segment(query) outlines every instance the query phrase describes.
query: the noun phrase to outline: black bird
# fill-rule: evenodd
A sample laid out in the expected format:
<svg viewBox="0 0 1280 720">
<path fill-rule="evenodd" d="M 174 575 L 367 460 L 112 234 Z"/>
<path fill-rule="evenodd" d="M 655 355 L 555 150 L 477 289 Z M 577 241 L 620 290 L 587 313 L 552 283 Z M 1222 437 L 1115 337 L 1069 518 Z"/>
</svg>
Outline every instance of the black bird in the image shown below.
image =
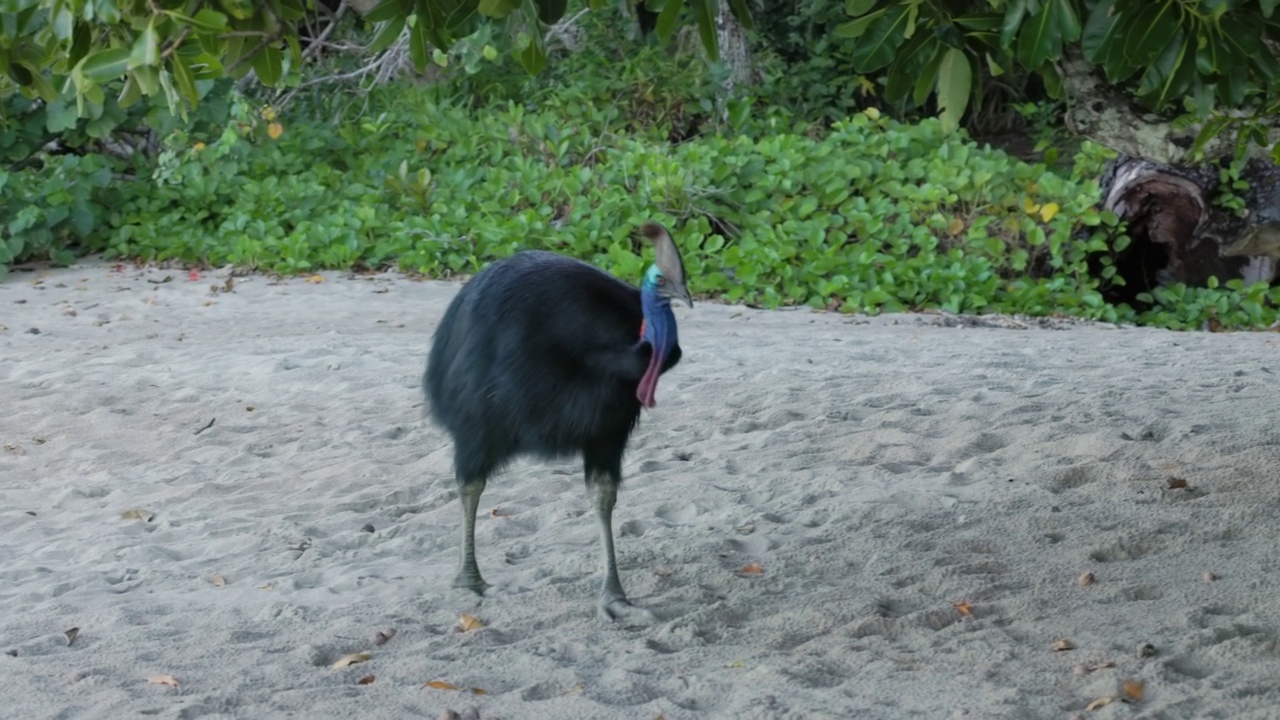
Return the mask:
<svg viewBox="0 0 1280 720">
<path fill-rule="evenodd" d="M 682 358 L 671 300 L 680 299 L 692 307 L 680 252 L 664 227 L 648 221 L 640 230 L 655 246 L 655 258 L 638 289 L 586 263 L 546 251 L 524 251 L 490 265 L 465 284 L 446 311 L 435 334 L 424 378 L 424 390 L 432 417 L 451 434 L 455 448 L 455 470 L 463 513 L 460 566 L 453 585 L 482 593 L 486 586 L 475 561 L 474 528 L 478 503 L 489 478 L 518 454 L 552 457 L 582 456 L 587 488 L 594 494 L 605 575 L 598 607 L 603 617 L 629 623 L 654 621 L 653 614 L 628 602 L 617 574 L 611 519 L 621 478 L 622 456 L 643 407 L 654 407 L 657 379 Z"/>
</svg>

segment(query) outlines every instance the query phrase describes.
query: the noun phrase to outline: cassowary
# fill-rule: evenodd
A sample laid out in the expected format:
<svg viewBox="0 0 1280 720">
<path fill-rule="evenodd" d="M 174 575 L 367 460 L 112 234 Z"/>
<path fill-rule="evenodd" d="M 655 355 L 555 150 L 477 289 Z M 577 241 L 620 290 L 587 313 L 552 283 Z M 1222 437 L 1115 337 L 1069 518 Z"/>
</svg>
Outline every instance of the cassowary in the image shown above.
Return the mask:
<svg viewBox="0 0 1280 720">
<path fill-rule="evenodd" d="M 489 478 L 516 455 L 526 454 L 545 457 L 582 456 L 587 488 L 593 493 L 600 537 L 604 578 L 598 609 L 604 618 L 631 623 L 653 622 L 653 614 L 628 602 L 618 576 L 612 534 L 612 515 L 619 487 L 624 450 L 643 406 L 653 408 L 658 378 L 681 359 L 672 299 L 692 304 L 679 251 L 665 228 L 649 221 L 640 230 L 655 245 L 655 263 L 646 271 L 640 290 L 582 261 L 543 251 L 524 251 L 490 265 L 465 284 L 448 308 L 434 336 L 423 381 L 429 412 L 452 436 L 462 512 L 460 565 L 453 585 L 480 593 L 487 587 L 475 560 L 474 529 L 478 502 Z"/>
</svg>

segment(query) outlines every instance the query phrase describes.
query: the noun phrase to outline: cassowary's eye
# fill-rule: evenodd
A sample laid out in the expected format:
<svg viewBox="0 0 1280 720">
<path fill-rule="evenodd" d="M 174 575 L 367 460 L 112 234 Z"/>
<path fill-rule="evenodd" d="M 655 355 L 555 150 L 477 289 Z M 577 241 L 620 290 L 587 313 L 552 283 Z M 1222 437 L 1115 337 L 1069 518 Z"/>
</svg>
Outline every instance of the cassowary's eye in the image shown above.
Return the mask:
<svg viewBox="0 0 1280 720">
<path fill-rule="evenodd" d="M 657 285 L 661 286 L 666 284 L 666 279 L 662 276 L 658 276 L 656 280 L 657 284 Z"/>
</svg>

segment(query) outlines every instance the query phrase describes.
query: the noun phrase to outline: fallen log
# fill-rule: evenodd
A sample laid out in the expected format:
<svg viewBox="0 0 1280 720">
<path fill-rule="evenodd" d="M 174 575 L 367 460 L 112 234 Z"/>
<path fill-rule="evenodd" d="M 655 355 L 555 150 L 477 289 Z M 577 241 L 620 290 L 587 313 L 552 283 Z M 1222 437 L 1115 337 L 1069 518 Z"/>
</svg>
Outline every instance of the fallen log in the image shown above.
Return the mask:
<svg viewBox="0 0 1280 720">
<path fill-rule="evenodd" d="M 1180 167 L 1135 157 L 1121 156 L 1111 162 L 1101 181 L 1102 209 L 1111 211 L 1126 223 L 1131 245 L 1116 257 L 1117 274 L 1124 278 L 1126 286 L 1117 289 L 1119 300 L 1132 302 L 1133 296 L 1161 285 L 1180 283 L 1203 287 L 1212 276 L 1222 281 L 1240 278 L 1247 284 L 1275 281 L 1280 260 L 1280 166 L 1263 159 L 1249 160 L 1240 175 L 1250 186 L 1239 193 L 1246 211 L 1240 215 L 1213 202 L 1220 190 L 1219 166 Z"/>
</svg>

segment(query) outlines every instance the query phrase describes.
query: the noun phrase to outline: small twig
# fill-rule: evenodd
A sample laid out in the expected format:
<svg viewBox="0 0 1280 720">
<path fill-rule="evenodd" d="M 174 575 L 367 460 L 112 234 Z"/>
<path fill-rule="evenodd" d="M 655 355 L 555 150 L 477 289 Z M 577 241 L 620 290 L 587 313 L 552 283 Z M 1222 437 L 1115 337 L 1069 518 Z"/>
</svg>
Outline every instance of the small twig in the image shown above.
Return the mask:
<svg viewBox="0 0 1280 720">
<path fill-rule="evenodd" d="M 202 427 L 194 432 L 195 435 L 199 435 L 206 430 L 210 429 L 214 424 L 216 420 L 216 416 L 215 418 L 211 419 L 208 424 Z"/>
</svg>

